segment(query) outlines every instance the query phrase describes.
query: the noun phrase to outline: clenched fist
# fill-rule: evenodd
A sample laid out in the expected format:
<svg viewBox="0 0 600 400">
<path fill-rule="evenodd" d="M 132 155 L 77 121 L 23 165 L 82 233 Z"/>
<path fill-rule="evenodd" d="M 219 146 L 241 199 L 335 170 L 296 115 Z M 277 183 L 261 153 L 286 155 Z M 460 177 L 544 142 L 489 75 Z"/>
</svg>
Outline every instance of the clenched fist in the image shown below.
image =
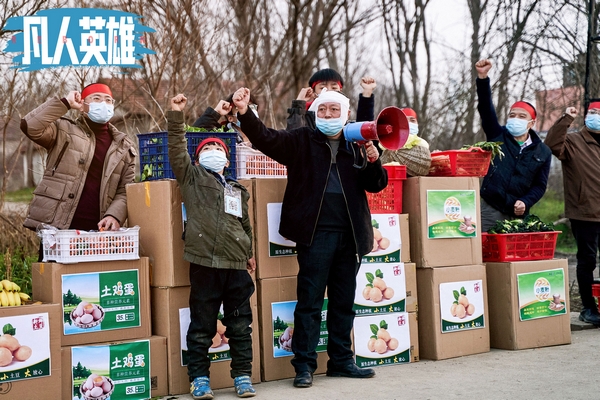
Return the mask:
<svg viewBox="0 0 600 400">
<path fill-rule="evenodd" d="M 187 99 L 183 94 L 179 94 L 177 95 L 171 99 L 171 109 L 174 111 L 183 111 L 187 103 Z"/>
<path fill-rule="evenodd" d="M 250 100 L 250 89 L 243 87 L 237 90 L 234 94 L 232 98 L 233 104 L 237 107 L 239 115 L 244 115 L 247 111 Z"/>
<path fill-rule="evenodd" d="M 225 116 L 226 115 L 231 111 L 232 107 L 230 103 L 224 100 L 220 100 L 218 104 L 215 108 L 215 111 L 221 115 L 221 116 Z"/>
<path fill-rule="evenodd" d="M 306 88 L 302 88 L 300 92 L 297 97 L 297 100 L 300 100 L 308 102 L 309 102 L 315 99 L 315 94 L 312 88 L 308 87 Z"/>
<path fill-rule="evenodd" d="M 577 109 L 574 107 L 569 107 L 565 110 L 565 114 L 567 114 L 573 117 L 574 119 L 577 115 Z"/>
<path fill-rule="evenodd" d="M 372 94 L 377 85 L 375 79 L 369 76 L 365 76 L 361 78 L 360 84 L 363 89 L 363 97 L 370 97 Z"/>
<path fill-rule="evenodd" d="M 489 71 L 492 67 L 493 66 L 492 62 L 488 59 L 483 59 L 478 61 L 475 65 L 476 70 L 480 79 L 484 79 L 487 78 Z"/>
</svg>

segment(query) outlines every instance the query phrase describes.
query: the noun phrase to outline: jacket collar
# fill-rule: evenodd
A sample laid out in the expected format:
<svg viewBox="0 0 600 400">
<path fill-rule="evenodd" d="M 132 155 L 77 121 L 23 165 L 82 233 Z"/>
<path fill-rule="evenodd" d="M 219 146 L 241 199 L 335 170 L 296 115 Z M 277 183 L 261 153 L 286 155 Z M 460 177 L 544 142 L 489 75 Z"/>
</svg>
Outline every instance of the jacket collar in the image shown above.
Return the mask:
<svg viewBox="0 0 600 400">
<path fill-rule="evenodd" d="M 582 135 L 587 144 L 594 144 L 598 145 L 599 144 L 589 131 L 585 125 L 581 130 Z"/>
<path fill-rule="evenodd" d="M 316 128 L 315 130 L 310 133 L 311 140 L 321 144 L 324 144 L 328 142 L 328 137 Z M 351 153 L 350 147 L 352 146 L 352 142 L 346 141 L 343 133 L 340 139 L 340 145 L 337 151 L 343 151 Z"/>
</svg>

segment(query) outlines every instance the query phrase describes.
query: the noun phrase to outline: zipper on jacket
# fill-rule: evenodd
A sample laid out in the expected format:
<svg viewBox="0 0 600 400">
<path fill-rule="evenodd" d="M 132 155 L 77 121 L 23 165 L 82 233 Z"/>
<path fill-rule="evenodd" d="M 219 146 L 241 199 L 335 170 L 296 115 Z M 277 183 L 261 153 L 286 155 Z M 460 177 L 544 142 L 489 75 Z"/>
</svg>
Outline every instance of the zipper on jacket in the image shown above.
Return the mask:
<svg viewBox="0 0 600 400">
<path fill-rule="evenodd" d="M 54 176 L 56 168 L 57 168 L 61 161 L 67 148 L 69 144 L 68 140 L 67 142 L 65 142 L 62 148 L 54 165 L 53 166 L 51 175 Z"/>
<path fill-rule="evenodd" d="M 310 244 L 312 245 L 314 238 L 314 234 L 315 234 L 318 221 L 322 207 L 322 205 L 326 191 L 327 185 L 328 185 L 329 175 L 330 175 L 333 162 L 332 160 L 333 158 L 333 153 L 330 145 L 326 141 L 326 145 L 329 147 L 331 157 L 330 158 L 330 166 L 328 172 L 325 186 L 322 194 L 321 199 L 319 206 L 319 210 L 317 214 L 317 218 L 314 225 L 313 231 L 311 237 Z"/>
<path fill-rule="evenodd" d="M 357 263 L 360 264 L 360 258 L 358 252 L 358 245 L 357 241 L 354 227 L 348 206 L 347 200 L 343 186 L 341 178 L 339 173 L 339 169 L 336 168 L 336 172 L 338 175 L 338 177 L 342 191 L 342 193 L 344 197 L 346 208 L 350 222 L 353 235 L 354 243 L 355 241 L 356 255 Z"/>
</svg>

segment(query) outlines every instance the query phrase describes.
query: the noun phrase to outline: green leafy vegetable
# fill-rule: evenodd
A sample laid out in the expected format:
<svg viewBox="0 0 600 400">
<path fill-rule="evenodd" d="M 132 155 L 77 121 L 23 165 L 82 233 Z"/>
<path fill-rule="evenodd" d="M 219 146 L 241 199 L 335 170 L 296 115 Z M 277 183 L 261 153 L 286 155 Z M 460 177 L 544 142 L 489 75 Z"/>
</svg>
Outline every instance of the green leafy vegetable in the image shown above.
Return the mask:
<svg viewBox="0 0 600 400">
<path fill-rule="evenodd" d="M 502 220 L 496 221 L 495 225 L 487 231 L 491 234 L 508 234 L 517 233 L 540 232 L 547 232 L 554 231 L 554 227 L 541 221 L 540 218 L 532 214 L 528 214 L 524 219 L 506 220 Z"/>
<path fill-rule="evenodd" d="M 478 142 L 471 145 L 464 145 L 461 149 L 472 149 L 472 151 L 477 151 L 477 149 L 481 149 L 487 151 L 489 151 L 493 154 L 490 161 L 493 166 L 493 162 L 496 156 L 498 156 L 500 160 L 505 156 L 501 149 L 502 142 L 489 142 L 485 141 L 483 142 Z"/>
</svg>

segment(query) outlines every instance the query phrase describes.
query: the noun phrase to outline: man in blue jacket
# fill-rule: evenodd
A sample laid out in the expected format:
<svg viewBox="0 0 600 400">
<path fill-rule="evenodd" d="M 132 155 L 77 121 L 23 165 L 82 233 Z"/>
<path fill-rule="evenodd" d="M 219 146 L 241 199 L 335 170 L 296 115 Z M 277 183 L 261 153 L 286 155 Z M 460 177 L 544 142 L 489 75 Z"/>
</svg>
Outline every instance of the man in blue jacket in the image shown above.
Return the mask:
<svg viewBox="0 0 600 400">
<path fill-rule="evenodd" d="M 522 218 L 528 214 L 532 206 L 542 198 L 546 190 L 552 154 L 550 149 L 540 139 L 536 132 L 532 129 L 535 124 L 536 110 L 531 104 L 520 100 L 511 106 L 506 125 L 500 126 L 494 107 L 488 73 L 492 66 L 492 61 L 485 59 L 474 64 L 478 75 L 476 82 L 479 102 L 478 109 L 487 141 L 500 141 L 504 156 L 501 160 L 496 158 L 490 167 L 483 181 L 480 192 L 481 196 L 481 223 L 483 233 L 491 228 L 497 220 Z"/>
<path fill-rule="evenodd" d="M 329 357 L 327 375 L 357 378 L 372 378 L 376 373 L 371 369 L 359 369 L 354 361 L 350 335 L 355 315 L 353 308 L 357 274 L 362 256 L 370 252 L 373 244 L 373 230 L 365 191 L 378 192 L 387 187 L 387 173 L 380 163 L 378 151 L 370 141 L 366 145 L 367 163 L 364 169 L 353 168 L 355 154 L 359 157 L 358 164 L 363 162 L 356 144 L 344 140 L 343 129 L 348 117 L 349 99 L 337 91 L 323 91 L 309 109 L 315 112 L 316 129 L 304 127 L 289 131 L 268 129 L 252 112 L 247 112 L 251 92 L 246 88 L 240 88 L 234 95 L 233 100 L 242 129 L 256 147 L 266 155 L 287 166 L 288 180 L 283 200 L 279 233 L 297 244 L 299 269 L 297 285 L 297 303 L 294 314 L 294 331 L 292 345 L 294 356 L 292 361 L 296 374 L 294 387 L 310 387 L 317 364 L 316 348 L 319 340 L 321 313 L 326 287 L 328 292 L 328 304 L 327 325 L 329 334 L 327 348 Z"/>
</svg>

